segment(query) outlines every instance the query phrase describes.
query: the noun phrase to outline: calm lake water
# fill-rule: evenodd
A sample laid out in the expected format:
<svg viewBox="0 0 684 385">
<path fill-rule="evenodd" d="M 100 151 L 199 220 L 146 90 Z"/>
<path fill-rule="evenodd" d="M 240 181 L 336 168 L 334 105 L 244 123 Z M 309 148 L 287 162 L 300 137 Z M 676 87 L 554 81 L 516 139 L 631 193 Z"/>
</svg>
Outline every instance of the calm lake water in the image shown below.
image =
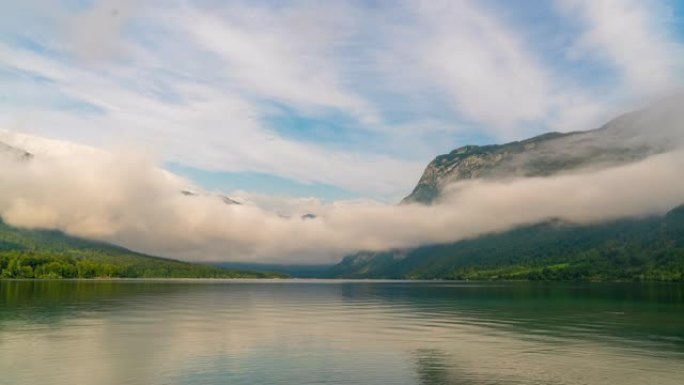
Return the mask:
<svg viewBox="0 0 684 385">
<path fill-rule="evenodd" d="M 42 384 L 97 385 L 117 384 L 430 384 L 684 384 L 684 285 L 479 283 L 336 281 L 0 281 L 0 385 Z"/>
</svg>

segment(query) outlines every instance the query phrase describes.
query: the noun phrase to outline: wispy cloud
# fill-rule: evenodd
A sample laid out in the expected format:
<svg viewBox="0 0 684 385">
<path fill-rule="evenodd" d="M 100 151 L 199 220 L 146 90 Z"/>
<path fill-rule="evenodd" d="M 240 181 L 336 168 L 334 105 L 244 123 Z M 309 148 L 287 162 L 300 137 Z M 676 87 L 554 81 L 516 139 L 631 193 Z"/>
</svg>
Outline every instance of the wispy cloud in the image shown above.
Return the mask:
<svg viewBox="0 0 684 385">
<path fill-rule="evenodd" d="M 283 9 L 244 5 L 229 8 L 219 14 L 198 10 L 188 11 L 183 20 L 182 25 L 201 47 L 218 56 L 224 64 L 221 73 L 245 93 L 293 106 L 314 113 L 317 106 L 344 110 L 360 118 L 362 122 L 370 124 L 374 121 L 372 110 L 366 100 L 344 88 L 335 61 L 336 46 L 345 38 L 344 23 L 351 19 L 332 13 L 345 10 L 338 6 L 314 6 L 306 8 Z"/>
<path fill-rule="evenodd" d="M 620 72 L 618 76 L 622 79 L 621 92 L 642 97 L 661 95 L 681 85 L 682 54 L 682 44 L 671 33 L 671 13 L 666 2 L 656 1 L 649 2 L 626 0 L 561 0 L 561 9 L 583 26 L 584 30 L 568 50 L 568 54 L 573 57 L 589 55 L 604 60 Z"/>
</svg>

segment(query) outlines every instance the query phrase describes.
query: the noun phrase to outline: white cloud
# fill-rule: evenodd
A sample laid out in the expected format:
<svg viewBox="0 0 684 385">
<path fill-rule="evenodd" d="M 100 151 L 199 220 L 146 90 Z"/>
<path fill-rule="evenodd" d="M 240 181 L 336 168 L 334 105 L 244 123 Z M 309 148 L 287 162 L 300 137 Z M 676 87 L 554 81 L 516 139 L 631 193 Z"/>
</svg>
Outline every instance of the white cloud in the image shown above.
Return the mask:
<svg viewBox="0 0 684 385">
<path fill-rule="evenodd" d="M 205 11 L 189 10 L 183 20 L 182 25 L 204 48 L 218 55 L 224 62 L 223 74 L 251 94 L 256 94 L 310 111 L 315 107 L 325 107 L 346 110 L 353 113 L 369 124 L 376 120 L 370 107 L 363 98 L 344 89 L 334 62 L 338 40 L 344 38 L 339 25 L 344 22 L 344 17 L 332 17 L 330 7 L 297 8 L 290 10 L 271 9 L 245 5 L 237 7 L 229 7 L 220 17 Z M 338 5 L 332 10 L 345 12 Z"/>
<path fill-rule="evenodd" d="M 557 45 L 568 38 L 559 29 L 559 36 L 549 36 L 551 46 L 574 53 L 564 57 L 554 57 L 554 52 L 535 51 L 531 47 L 539 47 L 538 42 L 526 40 L 539 34 L 527 35 L 524 24 L 514 24 L 504 17 L 505 11 L 479 2 L 461 0 L 457 1 L 405 2 L 405 17 L 395 24 L 387 24 L 377 29 L 383 34 L 388 49 L 378 55 L 378 65 L 399 84 L 400 91 L 426 94 L 438 104 L 440 92 L 460 115 L 476 124 L 452 124 L 452 130 L 461 131 L 475 127 L 501 140 L 524 138 L 538 132 L 540 127 L 560 131 L 585 130 L 599 126 L 615 115 L 667 94 L 681 85 L 681 79 L 675 74 L 683 52 L 665 22 L 666 8 L 653 6 L 657 2 L 583 1 L 565 1 L 560 9 L 567 25 L 582 24 L 585 29 L 572 47 Z M 574 66 L 577 73 L 594 70 L 606 64 L 616 67 L 624 76 L 615 84 L 604 78 L 585 79 L 568 77 L 563 69 Z M 579 55 L 592 55 L 596 62 L 586 61 L 578 64 Z M 563 61 L 562 65 L 549 66 L 552 61 Z"/>
<path fill-rule="evenodd" d="M 552 91 L 550 77 L 514 31 L 506 27 L 491 14 L 477 7 L 474 3 L 465 1 L 435 1 L 416 4 L 412 9 L 417 15 L 423 35 L 408 44 L 420 58 L 419 63 L 424 65 L 424 71 L 432 75 L 434 83 L 443 86 L 452 97 L 457 108 L 468 117 L 489 125 L 494 129 L 511 129 L 521 122 L 541 120 L 546 116 L 553 100 L 549 95 Z"/>
<path fill-rule="evenodd" d="M 539 127 L 561 131 L 591 128 L 607 117 L 605 104 L 581 88 L 578 84 L 563 79 L 543 62 L 543 53 L 533 51 L 523 32 L 508 24 L 499 14 L 477 2 L 462 0 L 458 1 L 406 2 L 401 10 L 390 19 L 400 21 L 381 25 L 377 30 L 383 50 L 375 55 L 379 72 L 390 79 L 394 90 L 411 95 L 417 106 L 434 112 L 434 104 L 453 110 L 460 121 L 441 125 L 449 131 L 461 134 L 477 130 L 501 140 L 520 139 L 539 133 Z"/>
<path fill-rule="evenodd" d="M 601 58 L 619 70 L 624 82 L 623 92 L 644 97 L 666 93 L 681 84 L 681 77 L 677 74 L 681 71 L 682 57 L 682 46 L 674 41 L 668 32 L 669 15 L 664 4 L 658 1 L 612 0 L 560 0 L 561 9 L 570 16 L 578 19 L 585 29 L 568 52 L 573 56 L 592 56 Z"/>
</svg>

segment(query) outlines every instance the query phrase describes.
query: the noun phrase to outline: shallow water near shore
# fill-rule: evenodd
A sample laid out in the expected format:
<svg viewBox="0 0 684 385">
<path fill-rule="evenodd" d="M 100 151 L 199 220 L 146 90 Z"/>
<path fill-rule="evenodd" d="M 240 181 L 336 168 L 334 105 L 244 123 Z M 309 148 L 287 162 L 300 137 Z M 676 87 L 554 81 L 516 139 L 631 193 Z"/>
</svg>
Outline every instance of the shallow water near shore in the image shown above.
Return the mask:
<svg viewBox="0 0 684 385">
<path fill-rule="evenodd" d="M 96 281 L 0 281 L 0 385 L 53 384 L 507 384 L 684 384 L 684 286 L 673 284 L 518 283 L 282 280 L 100 280 Z"/>
</svg>

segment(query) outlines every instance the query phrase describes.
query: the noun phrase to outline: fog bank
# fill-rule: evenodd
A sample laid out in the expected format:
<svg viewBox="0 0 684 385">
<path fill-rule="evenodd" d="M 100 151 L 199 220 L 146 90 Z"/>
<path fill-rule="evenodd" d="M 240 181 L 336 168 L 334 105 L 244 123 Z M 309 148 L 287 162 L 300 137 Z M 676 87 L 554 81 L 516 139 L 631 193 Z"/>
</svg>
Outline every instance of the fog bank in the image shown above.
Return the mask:
<svg viewBox="0 0 684 385">
<path fill-rule="evenodd" d="M 180 192 L 189 189 L 200 190 L 188 181 L 160 169 L 154 160 L 139 153 L 75 152 L 62 151 L 39 155 L 27 161 L 0 153 L 0 215 L 9 224 L 22 227 L 58 229 L 68 234 L 113 242 L 139 251 L 186 260 L 249 261 L 295 263 L 334 262 L 344 255 L 360 250 L 379 250 L 416 247 L 424 244 L 450 242 L 554 218 L 580 224 L 663 213 L 684 202 L 684 151 L 675 151 L 650 157 L 640 162 L 601 170 L 589 170 L 548 178 L 523 178 L 504 181 L 477 181 L 461 182 L 448 188 L 443 199 L 437 205 L 392 205 L 370 202 L 337 202 L 327 205 L 311 199 L 291 200 L 287 216 L 276 210 L 266 209 L 248 201 L 241 205 L 228 205 L 215 194 L 204 193 L 188 197 Z M 314 219 L 302 219 L 301 214 L 314 213 Z"/>
</svg>

